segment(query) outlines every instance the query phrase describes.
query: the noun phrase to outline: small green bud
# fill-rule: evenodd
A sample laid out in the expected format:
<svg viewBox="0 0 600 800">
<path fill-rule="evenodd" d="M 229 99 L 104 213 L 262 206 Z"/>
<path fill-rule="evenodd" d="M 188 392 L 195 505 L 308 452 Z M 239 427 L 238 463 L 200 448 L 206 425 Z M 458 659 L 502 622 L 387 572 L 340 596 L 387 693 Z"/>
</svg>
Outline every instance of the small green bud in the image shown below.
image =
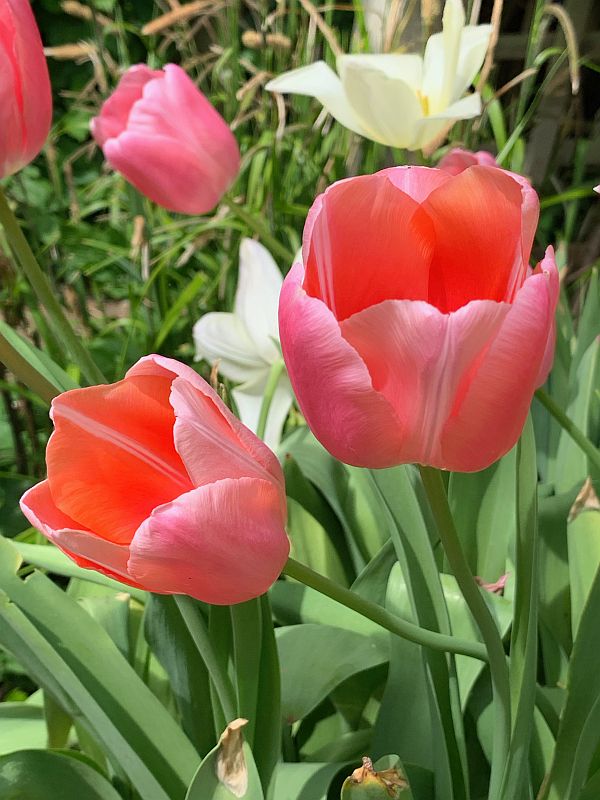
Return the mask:
<svg viewBox="0 0 600 800">
<path fill-rule="evenodd" d="M 397 768 L 386 769 L 382 771 L 376 771 L 370 758 L 364 757 L 362 766 L 356 769 L 344 782 L 341 793 L 341 800 L 409 800 L 412 796 L 408 783 L 402 772 Z"/>
</svg>

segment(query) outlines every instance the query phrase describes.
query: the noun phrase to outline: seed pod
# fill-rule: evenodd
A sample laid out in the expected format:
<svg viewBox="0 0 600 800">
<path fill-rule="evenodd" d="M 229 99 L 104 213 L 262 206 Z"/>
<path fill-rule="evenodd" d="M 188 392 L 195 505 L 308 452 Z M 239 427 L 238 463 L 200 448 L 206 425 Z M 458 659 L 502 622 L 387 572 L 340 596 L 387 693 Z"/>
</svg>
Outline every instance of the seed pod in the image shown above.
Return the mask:
<svg viewBox="0 0 600 800">
<path fill-rule="evenodd" d="M 376 771 L 370 758 L 364 757 L 362 766 L 354 771 L 351 776 L 346 779 L 342 787 L 341 800 L 412 800 L 412 794 L 408 783 L 401 770 L 395 767 L 380 771 Z"/>
</svg>

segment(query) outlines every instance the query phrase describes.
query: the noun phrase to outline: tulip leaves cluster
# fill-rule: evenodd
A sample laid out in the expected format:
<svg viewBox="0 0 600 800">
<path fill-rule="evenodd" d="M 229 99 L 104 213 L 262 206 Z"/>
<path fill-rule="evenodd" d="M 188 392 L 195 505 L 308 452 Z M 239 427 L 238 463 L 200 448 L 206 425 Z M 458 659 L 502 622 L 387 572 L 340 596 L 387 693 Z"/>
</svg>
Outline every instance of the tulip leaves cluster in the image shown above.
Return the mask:
<svg viewBox="0 0 600 800">
<path fill-rule="evenodd" d="M 455 148 L 427 166 L 399 165 L 334 181 L 312 199 L 295 258 L 240 201 L 242 160 L 235 132 L 180 65 L 137 64 L 125 70 L 91 122 L 91 135 L 111 169 L 165 213 L 182 214 L 199 247 L 194 215 L 209 227 L 227 219 L 221 247 L 239 260 L 235 296 L 198 318 L 181 353 L 192 364 L 154 353 L 105 380 L 35 255 L 0 188 L 0 220 L 7 248 L 52 326 L 61 363 L 0 322 L 0 357 L 8 370 L 49 407 L 52 429 L 45 451 L 46 474 L 22 495 L 19 506 L 31 528 L 13 541 L 0 537 L 0 651 L 7 698 L 0 701 L 0 800 L 333 800 L 595 800 L 600 794 L 600 676 L 596 643 L 600 635 L 600 452 L 597 446 L 600 390 L 600 285 L 594 271 L 573 312 L 560 283 L 553 242 L 539 241 L 540 199 L 528 178 L 502 168 L 490 152 Z M 467 25 L 462 0 L 446 0 L 441 31 L 428 38 L 423 53 L 339 54 L 335 71 L 321 60 L 271 79 L 265 91 L 315 96 L 339 124 L 384 146 L 427 151 L 456 121 L 480 115 L 480 96 L 470 92 L 494 34 L 491 25 Z M 51 126 L 52 92 L 40 37 L 29 0 L 0 0 L 0 178 L 9 178 L 39 155 Z M 27 700 L 10 691 L 11 673 L 27 672 Z M 162 277 L 158 266 L 146 286 Z"/>
</svg>

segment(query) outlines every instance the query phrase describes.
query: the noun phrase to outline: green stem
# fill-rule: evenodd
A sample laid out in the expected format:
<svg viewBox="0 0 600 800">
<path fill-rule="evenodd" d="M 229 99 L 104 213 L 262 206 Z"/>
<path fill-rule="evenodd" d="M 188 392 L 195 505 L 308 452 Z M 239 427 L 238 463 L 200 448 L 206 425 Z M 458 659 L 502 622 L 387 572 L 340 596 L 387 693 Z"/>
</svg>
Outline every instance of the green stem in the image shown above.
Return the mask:
<svg viewBox="0 0 600 800">
<path fill-rule="evenodd" d="M 0 332 L 0 361 L 23 383 L 40 397 L 48 403 L 59 393 L 56 387 L 51 383 L 24 358 Z"/>
<path fill-rule="evenodd" d="M 277 386 L 281 375 L 285 367 L 285 365 L 282 359 L 278 359 L 271 367 L 270 373 L 268 379 L 265 389 L 257 426 L 257 435 L 260 439 L 264 439 L 268 415 Z"/>
<path fill-rule="evenodd" d="M 432 467 L 419 466 L 421 476 L 448 561 L 469 609 L 480 631 L 488 656 L 492 684 L 495 721 L 494 728 L 494 739 L 491 769 L 489 800 L 495 800 L 498 795 L 509 750 L 511 729 L 511 700 L 508 668 L 502 640 L 494 619 L 471 572 L 464 554 L 454 523 L 441 473 Z"/>
<path fill-rule="evenodd" d="M 220 667 L 209 636 L 207 628 L 193 599 L 185 595 L 174 595 L 175 601 L 188 630 L 200 655 L 204 662 L 220 702 L 226 721 L 230 722 L 237 717 L 237 702 L 233 687 L 229 678 Z"/>
<path fill-rule="evenodd" d="M 237 216 L 246 226 L 259 236 L 265 246 L 270 250 L 272 254 L 280 257 L 284 262 L 286 266 L 292 265 L 294 257 L 294 253 L 278 241 L 270 232 L 265 224 L 255 215 L 250 213 L 232 200 L 226 200 L 227 205 L 233 215 Z"/>
<path fill-rule="evenodd" d="M 600 470 L 600 452 L 580 429 L 573 422 L 547 392 L 542 389 L 538 389 L 535 394 L 536 397 L 539 401 L 571 437 L 597 469 Z"/>
<path fill-rule="evenodd" d="M 290 557 L 284 568 L 283 573 L 369 619 L 389 631 L 409 641 L 431 649 L 463 655 L 483 661 L 487 661 L 487 654 L 484 646 L 478 643 L 434 632 L 416 625 L 392 614 L 380 606 L 341 586 Z"/>
<path fill-rule="evenodd" d="M 59 302 L 55 297 L 51 286 L 46 276 L 39 265 L 0 186 L 0 223 L 4 229 L 11 248 L 27 280 L 36 294 L 39 301 L 45 308 L 59 335 L 59 339 L 63 341 L 75 362 L 80 368 L 86 379 L 92 383 L 102 383 L 106 380 L 74 331 Z"/>
</svg>

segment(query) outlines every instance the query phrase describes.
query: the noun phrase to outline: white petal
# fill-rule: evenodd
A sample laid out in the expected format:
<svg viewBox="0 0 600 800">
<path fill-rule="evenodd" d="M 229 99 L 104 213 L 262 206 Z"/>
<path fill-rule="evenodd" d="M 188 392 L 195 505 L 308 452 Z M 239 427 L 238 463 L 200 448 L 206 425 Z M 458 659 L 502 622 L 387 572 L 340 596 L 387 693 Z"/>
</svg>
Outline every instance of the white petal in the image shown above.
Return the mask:
<svg viewBox="0 0 600 800">
<path fill-rule="evenodd" d="M 418 125 L 417 136 L 415 140 L 414 149 L 419 149 L 425 147 L 436 139 L 448 126 L 449 122 L 476 117 L 481 113 L 481 101 L 480 97 L 476 92 L 467 96 L 447 107 L 444 111 L 432 116 L 424 118 Z"/>
<path fill-rule="evenodd" d="M 458 100 L 472 83 L 475 76 L 481 67 L 485 58 L 493 28 L 491 25 L 466 26 L 462 32 L 459 56 L 453 94 L 453 100 Z"/>
<path fill-rule="evenodd" d="M 236 382 L 254 380 L 258 371 L 268 369 L 269 365 L 260 355 L 243 322 L 237 315 L 225 312 L 212 312 L 205 315 L 194 325 L 193 332 L 197 360 L 204 359 L 210 363 L 220 361 L 219 372 L 225 377 Z"/>
<path fill-rule="evenodd" d="M 276 449 L 280 442 L 283 427 L 293 400 L 293 392 L 288 378 L 285 373 L 280 379 L 273 396 L 267 419 L 264 441 L 272 450 Z M 267 370 L 266 375 L 251 383 L 247 383 L 233 389 L 232 393 L 239 411 L 240 418 L 252 431 L 256 432 L 265 388 L 269 374 Z"/>
<path fill-rule="evenodd" d="M 423 61 L 420 55 L 406 54 L 359 54 L 357 55 L 343 55 L 337 58 L 337 67 L 342 83 L 346 83 L 345 73 L 348 66 L 382 71 L 389 78 L 401 80 L 416 91 L 420 91 L 422 79 Z"/>
<path fill-rule="evenodd" d="M 424 59 L 423 93 L 428 99 L 428 114 L 437 114 L 452 103 L 458 65 L 462 32 L 464 27 L 465 17 L 463 5 L 461 0 L 446 0 L 443 16 L 443 32 L 430 37 L 426 45 Z"/>
<path fill-rule="evenodd" d="M 299 68 L 282 74 L 268 83 L 265 88 L 269 91 L 306 95 L 318 99 L 330 114 L 345 127 L 363 136 L 367 135 L 352 108 L 344 91 L 341 81 L 334 71 L 324 61 L 318 61 L 308 66 Z"/>
<path fill-rule="evenodd" d="M 398 147 L 411 147 L 415 135 L 416 125 L 423 115 L 421 104 L 414 90 L 404 80 L 389 78 L 382 70 L 369 68 L 349 62 L 344 67 L 344 86 L 351 103 L 367 132 L 368 137 L 383 144 Z"/>
<path fill-rule="evenodd" d="M 255 345 L 256 351 L 268 363 L 278 358 L 278 350 L 273 340 L 279 341 L 278 326 L 278 303 L 283 279 L 278 267 L 268 250 L 260 243 L 248 238 L 243 238 L 240 245 L 239 256 L 239 273 L 234 308 L 235 313 L 242 321 Z"/>
<path fill-rule="evenodd" d="M 362 0 L 362 5 L 366 29 L 368 35 L 369 47 L 372 52 L 379 52 L 383 49 L 384 39 L 385 21 L 389 4 L 388 0 Z"/>
</svg>

